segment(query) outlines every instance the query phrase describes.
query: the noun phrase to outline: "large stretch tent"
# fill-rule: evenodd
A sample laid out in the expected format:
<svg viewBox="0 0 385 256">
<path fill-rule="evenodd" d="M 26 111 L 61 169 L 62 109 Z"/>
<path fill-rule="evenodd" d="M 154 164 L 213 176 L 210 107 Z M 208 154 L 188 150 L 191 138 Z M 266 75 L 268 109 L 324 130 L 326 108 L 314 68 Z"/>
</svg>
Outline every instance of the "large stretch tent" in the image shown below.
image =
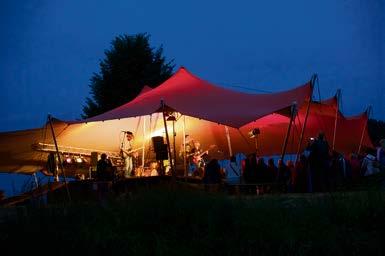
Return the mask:
<svg viewBox="0 0 385 256">
<path fill-rule="evenodd" d="M 225 89 L 209 83 L 193 75 L 185 69 L 182 68 L 169 79 L 155 89 L 146 88 L 137 98 L 130 102 L 96 117 L 80 121 L 62 122 L 57 120 L 52 124 L 60 148 L 66 148 L 81 152 L 97 151 L 118 154 L 123 137 L 122 131 L 131 130 L 135 135 L 134 148 L 144 147 L 142 154 L 144 161 L 151 156 L 151 137 L 156 136 L 165 136 L 165 129 L 163 121 L 162 111 L 175 113 L 177 118 L 175 122 L 167 122 L 169 133 L 173 133 L 171 129 L 174 123 L 175 135 L 175 148 L 178 153 L 186 135 L 201 142 L 203 149 L 213 149 L 211 153 L 217 157 L 225 157 L 238 152 L 249 153 L 255 151 L 255 141 L 247 135 L 250 130 L 257 127 L 260 129 L 258 154 L 263 155 L 281 154 L 290 118 L 290 109 L 295 101 L 299 113 L 293 120 L 293 127 L 290 131 L 287 152 L 294 154 L 298 151 L 298 141 L 305 122 L 308 105 L 309 111 L 303 142 L 316 135 L 320 130 L 324 131 L 328 140 L 336 134 L 336 149 L 342 152 L 357 152 L 360 141 L 356 139 L 362 136 L 364 145 L 372 146 L 364 128 L 367 120 L 366 115 L 346 119 L 338 110 L 336 102 L 333 98 L 319 103 L 311 101 L 312 87 L 310 82 L 304 85 L 285 92 L 268 94 L 246 94 Z M 42 168 L 46 164 L 47 153 L 34 150 L 31 146 L 39 143 L 52 145 L 52 134 L 46 125 L 41 129 L 0 134 L 0 146 L 4 156 L 13 156 L 9 158 L 0 159 L 0 171 L 32 173 Z M 33 158 L 35 162 L 25 165 L 25 160 Z M 348 127 L 351 132 L 347 134 L 344 127 Z M 28 136 L 27 140 L 16 139 Z M 302 150 L 306 143 L 303 143 L 299 149 Z M 337 117 L 337 129 L 334 129 Z M 172 136 L 169 144 L 173 144 Z M 177 157 L 180 163 L 184 161 Z"/>
<path fill-rule="evenodd" d="M 228 138 L 225 134 L 228 130 L 237 130 L 243 125 L 267 115 L 274 113 L 288 113 L 294 102 L 300 106 L 311 97 L 312 89 L 310 82 L 302 86 L 283 92 L 268 94 L 248 94 L 225 89 L 212 84 L 195 76 L 182 67 L 169 79 L 154 89 L 141 94 L 132 101 L 122 106 L 98 116 L 81 121 L 61 122 L 57 121 L 53 124 L 59 146 L 92 150 L 102 152 L 118 152 L 120 147 L 122 131 L 127 130 L 133 131 L 136 135 L 134 147 L 140 147 L 149 143 L 152 136 L 159 135 L 164 135 L 165 130 L 162 121 L 162 111 L 174 112 L 181 116 L 175 123 L 176 145 L 180 145 L 184 138 L 183 134 L 188 134 L 193 138 L 198 139 L 208 146 L 215 144 L 217 151 L 227 156 L 230 148 Z M 4 161 L 0 159 L 0 171 L 11 171 L 33 172 L 42 167 L 38 165 L 30 166 L 27 170 L 17 162 L 25 156 L 17 149 L 24 147 L 25 151 L 41 158 L 43 163 L 47 157 L 41 152 L 34 152 L 30 143 L 52 144 L 52 134 L 46 126 L 35 133 L 46 134 L 45 138 L 30 138 L 26 145 L 20 145 L 22 141 L 17 142 L 11 150 L 7 145 L 14 143 L 8 135 L 18 136 L 24 132 L 28 135 L 30 131 L 4 133 L 0 135 L 3 152 L 14 157 L 7 161 L 8 165 L 2 165 Z M 242 141 L 244 152 L 250 152 L 249 144 Z M 14 162 L 14 168 L 10 168 L 10 162 Z"/>
</svg>

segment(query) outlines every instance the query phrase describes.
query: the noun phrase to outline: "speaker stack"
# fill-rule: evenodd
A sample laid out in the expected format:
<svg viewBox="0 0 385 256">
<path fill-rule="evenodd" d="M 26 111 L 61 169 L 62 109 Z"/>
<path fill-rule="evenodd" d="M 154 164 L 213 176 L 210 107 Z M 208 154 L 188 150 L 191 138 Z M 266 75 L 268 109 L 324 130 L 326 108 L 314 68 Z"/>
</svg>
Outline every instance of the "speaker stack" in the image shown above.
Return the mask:
<svg viewBox="0 0 385 256">
<path fill-rule="evenodd" d="M 156 137 L 152 137 L 152 141 L 154 150 L 156 155 L 156 160 L 164 160 L 168 159 L 167 143 L 166 145 L 164 142 L 164 138 L 161 136 L 154 136 Z"/>
</svg>

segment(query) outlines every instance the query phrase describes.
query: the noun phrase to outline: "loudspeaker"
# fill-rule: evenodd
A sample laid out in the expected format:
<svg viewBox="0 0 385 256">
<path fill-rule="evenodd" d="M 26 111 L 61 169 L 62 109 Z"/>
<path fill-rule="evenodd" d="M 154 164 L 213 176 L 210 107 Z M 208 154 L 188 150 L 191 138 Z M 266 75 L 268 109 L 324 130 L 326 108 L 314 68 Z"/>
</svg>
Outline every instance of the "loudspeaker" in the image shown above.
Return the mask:
<svg viewBox="0 0 385 256">
<path fill-rule="evenodd" d="M 97 166 L 98 158 L 98 152 L 91 152 L 91 160 L 90 162 L 92 167 L 96 167 Z"/>
<path fill-rule="evenodd" d="M 156 151 L 155 150 L 156 156 L 156 160 L 164 160 L 168 159 L 168 155 L 167 144 L 162 144 L 160 148 L 162 150 Z"/>
<path fill-rule="evenodd" d="M 164 144 L 164 140 L 162 136 L 154 136 L 156 137 L 152 137 L 152 141 L 154 150 L 155 152 L 162 151 L 162 148 Z"/>
</svg>

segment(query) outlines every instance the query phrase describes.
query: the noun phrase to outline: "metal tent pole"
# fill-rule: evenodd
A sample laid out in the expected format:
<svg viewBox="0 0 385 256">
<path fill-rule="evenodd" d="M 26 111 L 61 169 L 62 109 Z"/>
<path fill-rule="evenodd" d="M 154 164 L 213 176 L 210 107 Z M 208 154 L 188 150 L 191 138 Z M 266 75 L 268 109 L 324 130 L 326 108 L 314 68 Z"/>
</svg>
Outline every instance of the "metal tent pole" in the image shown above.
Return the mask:
<svg viewBox="0 0 385 256">
<path fill-rule="evenodd" d="M 284 142 L 282 150 L 281 159 L 283 162 L 286 151 L 288 140 L 290 136 L 291 129 L 293 120 L 296 114 L 296 103 L 293 103 L 291 107 L 291 115 L 290 120 L 287 131 Z"/>
<path fill-rule="evenodd" d="M 334 128 L 333 137 L 332 149 L 334 152 L 335 148 L 336 134 L 337 129 L 338 115 L 339 111 L 339 107 L 340 91 L 341 93 L 340 89 L 338 89 L 336 95 L 337 105 L 336 109 L 335 118 Z"/>
<path fill-rule="evenodd" d="M 363 128 L 363 130 L 361 136 L 360 142 L 357 154 L 359 155 L 361 151 L 362 146 L 365 132 L 367 127 L 367 125 L 371 111 L 372 110 L 371 106 L 367 109 L 366 113 L 367 117 L 367 119 Z"/>
<path fill-rule="evenodd" d="M 164 126 L 166 134 L 166 138 L 168 153 L 170 161 L 170 166 L 173 178 L 175 178 L 175 171 L 172 159 L 172 155 L 171 150 L 169 136 L 168 132 L 166 119 L 165 114 L 165 105 L 163 100 L 161 100 L 161 105 L 163 117 Z"/>
<path fill-rule="evenodd" d="M 228 145 L 229 153 L 230 158 L 233 154 L 232 153 L 232 149 L 231 140 L 228 127 L 226 126 L 225 125 L 225 129 L 227 141 Z"/>
<path fill-rule="evenodd" d="M 315 79 L 317 78 L 317 74 L 313 75 L 310 82 L 311 84 L 311 94 L 308 100 L 308 103 L 306 111 L 305 118 L 302 128 L 298 144 L 296 158 L 295 160 L 297 161 L 299 159 L 299 155 L 301 150 L 303 139 L 307 123 L 308 118 L 310 111 L 310 107 L 311 105 L 313 92 Z"/>
<path fill-rule="evenodd" d="M 48 115 L 49 124 L 50 124 L 51 131 L 53 138 L 55 146 L 58 159 L 59 164 L 62 172 L 65 185 L 68 198 L 71 203 L 71 196 L 69 190 L 67 181 L 63 165 L 63 163 L 62 163 L 59 151 L 55 134 L 52 122 L 52 116 L 50 115 Z"/>
<path fill-rule="evenodd" d="M 183 116 L 183 127 L 182 125 L 183 129 L 183 153 L 184 169 L 184 175 L 186 178 L 187 174 L 187 167 L 186 150 L 186 141 L 185 124 L 185 116 Z"/>
<path fill-rule="evenodd" d="M 142 147 L 143 145 L 142 154 L 142 171 L 144 171 L 145 156 L 145 152 L 146 138 L 146 116 L 144 116 L 143 119 L 143 140 Z"/>
<path fill-rule="evenodd" d="M 174 159 L 173 161 L 174 165 L 174 169 L 176 173 L 176 158 L 177 160 L 176 155 L 176 139 L 175 126 L 175 122 L 177 121 L 173 120 L 172 122 L 173 128 L 173 149 L 174 153 L 173 151 Z"/>
</svg>

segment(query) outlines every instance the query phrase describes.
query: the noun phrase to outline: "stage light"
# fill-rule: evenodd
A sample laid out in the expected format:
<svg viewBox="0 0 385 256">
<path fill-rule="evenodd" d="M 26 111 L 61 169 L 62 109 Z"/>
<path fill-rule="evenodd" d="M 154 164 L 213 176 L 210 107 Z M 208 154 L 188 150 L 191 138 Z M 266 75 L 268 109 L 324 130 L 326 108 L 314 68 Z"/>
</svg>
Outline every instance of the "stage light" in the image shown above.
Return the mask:
<svg viewBox="0 0 385 256">
<path fill-rule="evenodd" d="M 248 133 L 248 134 L 250 138 L 254 138 L 258 135 L 260 134 L 260 129 L 259 128 L 255 128 Z"/>
<path fill-rule="evenodd" d="M 176 117 L 172 115 L 171 115 L 169 116 L 168 116 L 166 120 L 169 121 L 176 121 Z"/>
<path fill-rule="evenodd" d="M 167 113 L 166 114 L 166 118 L 167 116 L 166 120 L 169 121 L 176 121 L 177 119 L 176 117 L 177 113 L 175 112 L 169 112 Z"/>
<path fill-rule="evenodd" d="M 65 158 L 66 163 L 70 164 L 71 162 L 72 164 L 72 158 L 70 156 L 66 156 L 66 160 Z"/>
<path fill-rule="evenodd" d="M 82 163 L 83 161 L 82 157 L 80 155 L 78 158 L 77 156 L 75 160 L 76 162 L 77 163 Z"/>
</svg>

